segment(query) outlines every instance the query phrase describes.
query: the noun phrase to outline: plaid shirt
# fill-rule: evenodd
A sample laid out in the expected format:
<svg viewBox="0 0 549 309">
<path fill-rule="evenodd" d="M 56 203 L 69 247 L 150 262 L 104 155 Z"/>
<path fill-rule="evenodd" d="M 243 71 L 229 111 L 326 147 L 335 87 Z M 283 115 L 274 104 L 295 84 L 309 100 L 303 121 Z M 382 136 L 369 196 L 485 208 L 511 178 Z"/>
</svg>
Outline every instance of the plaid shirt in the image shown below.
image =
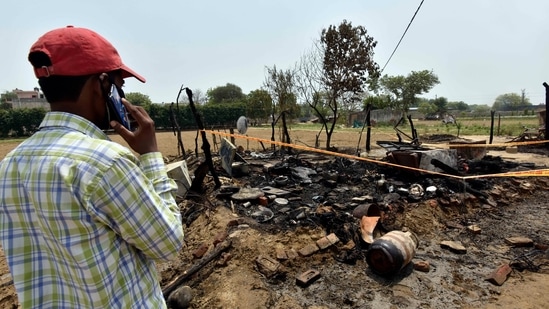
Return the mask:
<svg viewBox="0 0 549 309">
<path fill-rule="evenodd" d="M 160 153 L 149 153 L 136 158 L 130 150 L 112 141 L 92 123 L 76 115 L 52 111 L 45 116 L 38 132 L 23 142 L 0 162 L 0 237 L 22 308 L 166 308 L 154 261 L 164 261 L 176 257 L 183 244 L 183 231 L 180 211 L 173 197 L 178 186 L 168 176 Z"/>
</svg>

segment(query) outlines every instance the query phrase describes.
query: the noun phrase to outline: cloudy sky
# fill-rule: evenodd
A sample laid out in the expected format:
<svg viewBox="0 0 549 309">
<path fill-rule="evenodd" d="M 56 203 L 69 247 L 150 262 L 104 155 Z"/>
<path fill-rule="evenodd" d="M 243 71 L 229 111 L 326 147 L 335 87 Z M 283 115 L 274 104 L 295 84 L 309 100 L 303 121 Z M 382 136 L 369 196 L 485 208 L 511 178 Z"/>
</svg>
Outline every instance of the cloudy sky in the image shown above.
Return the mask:
<svg viewBox="0 0 549 309">
<path fill-rule="evenodd" d="M 125 92 L 140 92 L 150 96 L 154 103 L 175 101 L 181 85 L 202 91 L 229 83 L 239 85 L 245 94 L 262 87 L 265 77 L 265 66 L 290 69 L 319 37 L 322 29 L 346 19 L 354 25 L 363 25 L 377 42 L 374 59 L 381 67 L 385 65 L 422 0 L 300 0 L 166 1 L 162 0 L 150 1 L 137 0 L 127 1 L 63 1 L 59 0 L 41 1 L 20 0 L 2 2 L 0 25 L 0 66 L 3 72 L 0 76 L 0 92 L 33 88 L 38 85 L 27 60 L 28 49 L 40 35 L 52 29 L 71 25 L 93 29 L 114 43 L 125 63 L 147 78 L 147 83 L 142 84 L 135 80 L 127 80 Z M 545 101 L 545 90 L 541 83 L 549 80 L 549 0 L 425 0 L 401 44 L 383 72 L 389 75 L 408 75 L 411 71 L 432 70 L 441 82 L 424 97 L 444 96 L 451 101 L 463 101 L 469 104 L 492 104 L 499 94 L 524 92 L 534 105 Z"/>
</svg>

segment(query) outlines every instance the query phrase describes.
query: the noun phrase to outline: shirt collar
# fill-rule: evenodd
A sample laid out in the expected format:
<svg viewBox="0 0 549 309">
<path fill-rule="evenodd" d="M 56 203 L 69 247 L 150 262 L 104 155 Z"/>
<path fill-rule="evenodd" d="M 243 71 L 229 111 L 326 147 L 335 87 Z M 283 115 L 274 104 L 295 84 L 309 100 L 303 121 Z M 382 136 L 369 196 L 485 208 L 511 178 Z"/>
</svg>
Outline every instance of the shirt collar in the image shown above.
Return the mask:
<svg viewBox="0 0 549 309">
<path fill-rule="evenodd" d="M 42 130 L 54 127 L 63 127 L 78 131 L 93 138 L 101 139 L 106 140 L 110 140 L 106 134 L 94 124 L 90 121 L 78 115 L 64 112 L 47 112 L 45 116 L 40 125 L 40 129 Z"/>
</svg>

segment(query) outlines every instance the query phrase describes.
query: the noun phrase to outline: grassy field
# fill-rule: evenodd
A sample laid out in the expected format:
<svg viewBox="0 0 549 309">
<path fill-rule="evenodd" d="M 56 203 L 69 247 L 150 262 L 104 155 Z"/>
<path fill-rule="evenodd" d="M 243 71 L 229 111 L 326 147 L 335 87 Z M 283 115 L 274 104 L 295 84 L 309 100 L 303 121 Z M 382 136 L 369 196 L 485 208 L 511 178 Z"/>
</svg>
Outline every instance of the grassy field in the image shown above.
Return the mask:
<svg viewBox="0 0 549 309">
<path fill-rule="evenodd" d="M 458 135 L 458 127 L 460 136 L 473 135 L 490 135 L 491 120 L 488 116 L 487 118 L 458 118 L 458 125 L 452 124 L 446 125 L 438 120 L 413 120 L 413 124 L 419 135 L 446 134 Z M 494 135 L 513 137 L 519 135 L 527 128 L 538 130 L 539 124 L 539 119 L 535 116 L 530 116 L 526 117 L 508 117 L 494 120 Z M 394 133 L 393 125 L 385 124 L 376 124 L 372 130 L 381 133 Z M 319 130 L 320 124 L 295 124 L 291 127 L 298 130 L 302 129 Z M 408 134 L 410 130 L 408 122 L 399 125 L 399 129 Z M 362 128 L 346 128 L 342 126 L 338 126 L 336 131 L 342 130 L 359 131 Z"/>
<path fill-rule="evenodd" d="M 319 135 L 320 147 L 325 148 L 326 135 L 324 131 L 320 132 L 321 126 L 317 124 L 299 124 L 290 125 L 290 136 L 293 144 L 314 147 L 316 136 Z M 498 123 L 497 118 L 494 125 L 494 135 L 509 138 L 515 137 L 521 134 L 525 127 L 537 129 L 539 125 L 537 117 L 516 117 L 512 118 L 502 118 L 498 131 Z M 351 128 L 338 125 L 333 133 L 331 146 L 342 147 L 364 147 L 365 139 L 365 131 L 360 135 L 362 128 Z M 489 136 L 490 130 L 490 118 L 483 119 L 475 118 L 465 119 L 459 118 L 460 126 L 459 137 L 476 136 Z M 458 129 L 456 125 L 445 125 L 440 121 L 414 120 L 414 125 L 420 137 L 427 135 L 443 134 L 458 135 Z M 161 152 L 166 156 L 178 156 L 177 139 L 172 132 L 157 132 L 158 144 Z M 396 133 L 392 125 L 377 125 L 371 128 L 371 143 L 375 148 L 375 142 L 379 140 L 397 140 Z M 248 129 L 246 136 L 259 139 L 270 140 L 272 134 L 270 125 L 264 125 L 260 127 L 252 127 Z M 181 133 L 186 152 L 201 147 L 201 138 L 197 138 L 199 144 L 197 148 L 195 141 L 197 137 L 196 131 L 186 131 Z M 246 139 L 237 139 L 236 144 L 242 146 L 246 149 L 255 150 L 270 149 L 270 144 Z M 24 139 L 4 139 L 0 140 L 0 159 Z M 207 137 L 212 147 L 212 151 L 216 151 L 222 137 L 208 133 Z M 408 123 L 398 126 L 402 132 L 411 135 Z M 278 126 L 275 132 L 275 140 L 280 142 L 282 134 L 281 130 Z M 114 134 L 110 137 L 115 141 L 122 144 L 126 144 L 118 135 Z M 229 130 L 224 130 L 223 133 L 229 133 Z M 199 153 L 203 151 L 198 149 Z"/>
</svg>

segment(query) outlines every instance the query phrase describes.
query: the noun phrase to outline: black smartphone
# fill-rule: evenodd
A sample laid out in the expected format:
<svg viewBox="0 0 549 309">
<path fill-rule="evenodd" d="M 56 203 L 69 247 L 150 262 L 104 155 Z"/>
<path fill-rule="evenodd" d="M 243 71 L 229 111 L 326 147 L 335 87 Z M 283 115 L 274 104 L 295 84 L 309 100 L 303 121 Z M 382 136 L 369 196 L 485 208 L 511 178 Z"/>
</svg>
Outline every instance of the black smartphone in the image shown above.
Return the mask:
<svg viewBox="0 0 549 309">
<path fill-rule="evenodd" d="M 110 116 L 112 120 L 116 120 L 121 124 L 127 129 L 131 131 L 132 130 L 130 120 L 126 109 L 121 100 L 124 96 L 124 92 L 116 84 L 112 83 L 107 102 L 108 104 Z"/>
</svg>

